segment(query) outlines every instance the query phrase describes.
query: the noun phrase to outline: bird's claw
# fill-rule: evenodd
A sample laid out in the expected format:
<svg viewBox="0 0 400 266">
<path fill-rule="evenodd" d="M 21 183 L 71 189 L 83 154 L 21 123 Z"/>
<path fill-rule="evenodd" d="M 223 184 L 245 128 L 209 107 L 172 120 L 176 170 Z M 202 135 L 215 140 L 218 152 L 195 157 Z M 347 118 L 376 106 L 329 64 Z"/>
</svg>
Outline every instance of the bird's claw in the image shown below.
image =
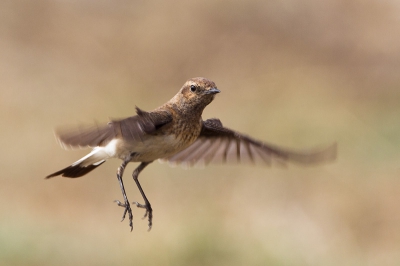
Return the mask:
<svg viewBox="0 0 400 266">
<path fill-rule="evenodd" d="M 150 231 L 152 227 L 152 220 L 153 216 L 152 213 L 152 209 L 150 203 L 145 204 L 141 204 L 137 202 L 133 202 L 138 208 L 142 208 L 146 209 L 145 215 L 141 218 L 144 219 L 147 217 L 148 217 L 148 231 Z"/>
<path fill-rule="evenodd" d="M 118 200 L 113 201 L 116 202 L 118 206 L 125 208 L 122 218 L 121 223 L 125 218 L 125 217 L 128 212 L 129 220 L 129 225 L 131 228 L 131 232 L 133 229 L 133 224 L 132 219 L 133 221 L 133 216 L 131 208 L 129 202 L 127 201 L 124 203 L 123 203 Z"/>
</svg>

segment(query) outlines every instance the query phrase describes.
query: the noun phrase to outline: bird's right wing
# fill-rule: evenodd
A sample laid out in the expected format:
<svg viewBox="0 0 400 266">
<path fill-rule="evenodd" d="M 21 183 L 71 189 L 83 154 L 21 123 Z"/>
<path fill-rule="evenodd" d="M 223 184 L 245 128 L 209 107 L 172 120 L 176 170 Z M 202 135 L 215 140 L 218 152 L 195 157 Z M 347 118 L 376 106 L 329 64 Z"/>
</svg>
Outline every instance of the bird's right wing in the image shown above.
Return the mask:
<svg viewBox="0 0 400 266">
<path fill-rule="evenodd" d="M 223 127 L 219 119 L 209 119 L 203 122 L 202 130 L 200 136 L 192 145 L 180 152 L 167 158 L 164 158 L 163 161 L 167 161 L 173 164 L 182 164 L 186 166 L 192 166 L 197 164 L 202 165 L 215 162 L 226 163 L 237 163 L 241 162 L 260 163 L 269 165 L 273 162 L 284 165 L 289 161 L 304 164 L 313 164 L 332 161 L 336 158 L 336 143 L 326 148 L 320 149 L 315 149 L 303 151 L 294 151 L 269 144 L 256 140 L 250 137 L 227 128 Z"/>
<path fill-rule="evenodd" d="M 93 148 L 97 146 L 104 146 L 112 140 L 116 136 L 116 132 L 114 126 L 112 122 L 100 125 L 99 124 L 89 125 L 80 125 L 76 127 L 62 127 L 55 130 L 55 135 L 57 140 L 61 146 L 65 149 L 72 149 L 85 148 L 89 147 Z"/>
<path fill-rule="evenodd" d="M 172 116 L 168 111 L 146 112 L 136 107 L 138 115 L 119 120 L 113 120 L 106 124 L 100 125 L 97 124 L 93 125 L 79 126 L 74 128 L 70 127 L 59 128 L 59 129 L 55 131 L 56 138 L 60 144 L 65 149 L 70 149 L 85 148 L 89 147 L 93 148 L 97 146 L 106 146 L 113 138 L 122 138 L 131 141 L 142 141 L 143 135 L 154 133 L 156 130 L 172 121 Z"/>
</svg>

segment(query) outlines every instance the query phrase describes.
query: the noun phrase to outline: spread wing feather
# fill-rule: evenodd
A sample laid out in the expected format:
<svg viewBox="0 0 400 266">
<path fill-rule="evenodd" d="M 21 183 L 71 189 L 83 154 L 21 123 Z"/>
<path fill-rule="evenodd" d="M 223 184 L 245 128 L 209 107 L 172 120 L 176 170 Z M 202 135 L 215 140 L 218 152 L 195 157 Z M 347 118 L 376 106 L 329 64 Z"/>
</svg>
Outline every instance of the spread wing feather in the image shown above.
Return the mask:
<svg viewBox="0 0 400 266">
<path fill-rule="evenodd" d="M 332 161 L 336 158 L 336 143 L 324 149 L 316 149 L 304 151 L 293 151 L 265 143 L 254 139 L 250 137 L 227 128 L 223 127 L 219 119 L 209 119 L 203 122 L 202 130 L 198 139 L 190 146 L 184 150 L 170 157 L 162 159 L 173 164 L 183 164 L 187 166 L 192 166 L 198 164 L 202 165 L 212 163 L 236 163 L 245 162 L 255 164 L 265 164 L 269 165 L 273 162 L 278 164 L 285 165 L 287 161 L 303 164 L 313 164 Z"/>
<path fill-rule="evenodd" d="M 168 111 L 146 112 L 136 107 L 137 115 L 120 120 L 114 120 L 104 125 L 98 125 L 80 126 L 76 128 L 70 128 L 72 127 L 58 129 L 55 133 L 57 139 L 62 147 L 66 149 L 73 149 L 90 147 L 93 148 L 97 146 L 106 146 L 113 138 L 122 138 L 128 141 L 142 141 L 143 136 L 147 134 L 152 134 L 161 127 L 172 121 L 172 116 Z"/>
<path fill-rule="evenodd" d="M 97 146 L 104 146 L 113 139 L 116 135 L 114 128 L 114 126 L 111 122 L 105 125 L 100 125 L 96 124 L 94 125 L 81 125 L 75 128 L 71 127 L 67 127 L 56 129 L 55 134 L 56 138 L 60 144 L 64 149 L 72 149 L 92 147 L 93 148 Z"/>
</svg>

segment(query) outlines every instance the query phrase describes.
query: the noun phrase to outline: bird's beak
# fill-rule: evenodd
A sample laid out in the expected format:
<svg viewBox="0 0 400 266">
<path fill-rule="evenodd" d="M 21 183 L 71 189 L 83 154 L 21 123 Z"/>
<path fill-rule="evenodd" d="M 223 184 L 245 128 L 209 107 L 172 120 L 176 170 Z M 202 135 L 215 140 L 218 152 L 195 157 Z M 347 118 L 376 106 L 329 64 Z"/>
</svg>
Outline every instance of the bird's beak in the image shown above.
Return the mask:
<svg viewBox="0 0 400 266">
<path fill-rule="evenodd" d="M 219 92 L 221 91 L 216 88 L 211 88 L 208 90 L 204 92 L 207 94 L 214 94 L 221 93 Z"/>
</svg>

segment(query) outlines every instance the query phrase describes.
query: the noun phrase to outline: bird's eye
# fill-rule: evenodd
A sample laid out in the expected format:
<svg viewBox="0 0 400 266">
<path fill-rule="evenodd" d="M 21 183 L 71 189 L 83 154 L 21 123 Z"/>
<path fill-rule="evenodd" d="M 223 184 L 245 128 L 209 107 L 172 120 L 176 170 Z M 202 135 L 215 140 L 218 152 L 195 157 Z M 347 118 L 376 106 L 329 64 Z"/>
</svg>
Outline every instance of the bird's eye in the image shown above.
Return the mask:
<svg viewBox="0 0 400 266">
<path fill-rule="evenodd" d="M 190 88 L 191 91 L 194 92 L 195 92 L 197 88 L 196 87 L 195 85 L 191 85 Z"/>
</svg>

